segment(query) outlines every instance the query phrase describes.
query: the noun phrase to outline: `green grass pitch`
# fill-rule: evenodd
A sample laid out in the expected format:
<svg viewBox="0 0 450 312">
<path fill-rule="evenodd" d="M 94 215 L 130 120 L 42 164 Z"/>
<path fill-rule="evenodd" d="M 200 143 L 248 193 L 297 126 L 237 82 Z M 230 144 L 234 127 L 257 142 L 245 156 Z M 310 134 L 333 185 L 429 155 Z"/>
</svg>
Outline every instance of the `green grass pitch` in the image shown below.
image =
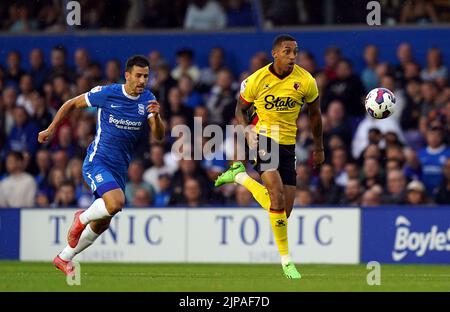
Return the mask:
<svg viewBox="0 0 450 312">
<path fill-rule="evenodd" d="M 283 277 L 281 267 L 274 264 L 165 264 L 141 264 L 81 263 L 81 286 L 68 286 L 63 274 L 55 269 L 51 263 L 33 262 L 22 262 L 0 261 L 0 291 L 162 291 L 166 292 L 177 291 L 222 291 L 226 292 L 241 291 L 285 291 L 289 292 L 310 291 L 450 291 L 450 265 L 381 265 L 381 286 L 367 286 L 366 277 L 368 271 L 364 265 L 298 265 L 302 275 L 302 280 L 288 280 Z"/>
</svg>

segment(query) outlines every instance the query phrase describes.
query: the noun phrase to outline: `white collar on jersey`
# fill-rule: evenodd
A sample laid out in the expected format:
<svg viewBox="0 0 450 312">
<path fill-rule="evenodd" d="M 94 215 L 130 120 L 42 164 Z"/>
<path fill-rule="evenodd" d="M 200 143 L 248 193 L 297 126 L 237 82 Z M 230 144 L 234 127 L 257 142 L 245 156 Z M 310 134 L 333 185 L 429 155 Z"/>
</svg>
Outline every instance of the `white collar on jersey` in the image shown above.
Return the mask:
<svg viewBox="0 0 450 312">
<path fill-rule="evenodd" d="M 126 92 L 124 84 L 122 84 L 122 91 L 124 95 L 128 98 L 133 100 L 137 100 L 138 99 L 140 95 L 136 96 L 132 96 L 130 95 Z"/>
</svg>

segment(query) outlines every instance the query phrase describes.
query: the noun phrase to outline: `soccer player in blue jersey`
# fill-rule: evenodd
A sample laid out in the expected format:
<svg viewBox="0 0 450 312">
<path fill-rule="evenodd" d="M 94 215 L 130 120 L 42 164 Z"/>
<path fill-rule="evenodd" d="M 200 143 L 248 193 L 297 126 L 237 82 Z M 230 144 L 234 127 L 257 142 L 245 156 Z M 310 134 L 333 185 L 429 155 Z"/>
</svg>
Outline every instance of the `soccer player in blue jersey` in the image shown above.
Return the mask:
<svg viewBox="0 0 450 312">
<path fill-rule="evenodd" d="M 95 139 L 88 148 L 86 157 L 83 164 L 83 176 L 96 198 L 90 207 L 86 210 L 79 210 L 75 214 L 73 223 L 68 233 L 68 244 L 60 254 L 56 256 L 53 262 L 57 268 L 67 275 L 73 274 L 74 268 L 71 262 L 74 256 L 90 246 L 109 226 L 112 217 L 121 210 L 125 202 L 124 192 L 128 166 L 138 138 L 147 121 L 150 127 L 152 136 L 158 140 L 162 140 L 165 132 L 163 122 L 160 116 L 160 106 L 151 92 L 145 88 L 149 78 L 149 61 L 143 56 L 134 56 L 127 60 L 125 75 L 126 83 L 95 87 L 91 91 L 69 100 L 61 106 L 52 122 L 47 129 L 39 133 L 38 140 L 41 143 L 49 142 L 58 126 L 70 111 L 78 108 L 97 107 L 97 129 Z"/>
</svg>

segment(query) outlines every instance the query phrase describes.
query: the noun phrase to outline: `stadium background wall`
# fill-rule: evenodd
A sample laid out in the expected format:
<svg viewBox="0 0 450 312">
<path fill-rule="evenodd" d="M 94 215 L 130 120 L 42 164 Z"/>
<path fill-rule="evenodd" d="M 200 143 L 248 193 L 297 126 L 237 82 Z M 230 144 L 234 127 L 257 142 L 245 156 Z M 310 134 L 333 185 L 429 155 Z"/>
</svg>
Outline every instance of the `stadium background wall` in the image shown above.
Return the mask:
<svg viewBox="0 0 450 312">
<path fill-rule="evenodd" d="M 148 262 L 277 263 L 278 258 L 266 214 L 262 209 L 254 208 L 173 208 L 127 209 L 113 219 L 112 226 L 95 245 L 79 256 L 79 261 L 125 262 Z M 398 207 L 384 206 L 365 208 L 320 208 L 298 209 L 290 216 L 290 245 L 294 260 L 300 263 L 366 263 L 370 261 L 378 261 L 382 263 L 433 263 L 450 264 L 450 207 Z M 15 259 L 35 261 L 49 261 L 65 245 L 65 235 L 72 219 L 73 209 L 43 209 L 0 209 L 0 259 Z"/>
<path fill-rule="evenodd" d="M 87 34 L 83 33 L 58 35 L 0 35 L 0 60 L 6 61 L 6 54 L 12 50 L 17 50 L 25 57 L 34 48 L 38 46 L 43 50 L 49 63 L 50 50 L 56 45 L 61 44 L 67 48 L 69 65 L 73 65 L 73 53 L 78 48 L 85 48 L 92 52 L 92 61 L 98 62 L 103 65 L 108 59 L 116 58 L 124 64 L 127 57 L 134 54 L 146 54 L 155 48 L 168 57 L 172 67 L 175 63 L 175 52 L 182 47 L 191 48 L 195 54 L 195 62 L 201 67 L 206 66 L 211 48 L 221 46 L 225 49 L 227 58 L 226 62 L 237 75 L 248 68 L 248 61 L 255 52 L 262 51 L 270 52 L 271 43 L 276 32 L 259 32 L 244 30 L 239 32 L 201 33 L 172 32 L 164 33 L 147 33 L 143 34 L 127 33 L 101 34 L 97 33 Z M 307 50 L 315 54 L 319 67 L 323 66 L 323 54 L 326 48 L 332 45 L 340 46 L 344 56 L 353 61 L 355 70 L 359 72 L 363 67 L 362 51 L 366 45 L 371 44 L 378 46 L 380 53 L 380 60 L 387 61 L 392 64 L 396 64 L 396 47 L 403 42 L 413 42 L 415 59 L 423 66 L 423 62 L 426 58 L 427 49 L 435 46 L 441 49 L 445 60 L 450 58 L 450 27 L 410 28 L 381 28 L 373 27 L 357 30 L 320 30 L 316 29 L 304 31 L 292 30 L 284 30 L 297 37 L 301 49 Z M 25 59 L 24 68 L 27 69 L 28 63 Z"/>
</svg>

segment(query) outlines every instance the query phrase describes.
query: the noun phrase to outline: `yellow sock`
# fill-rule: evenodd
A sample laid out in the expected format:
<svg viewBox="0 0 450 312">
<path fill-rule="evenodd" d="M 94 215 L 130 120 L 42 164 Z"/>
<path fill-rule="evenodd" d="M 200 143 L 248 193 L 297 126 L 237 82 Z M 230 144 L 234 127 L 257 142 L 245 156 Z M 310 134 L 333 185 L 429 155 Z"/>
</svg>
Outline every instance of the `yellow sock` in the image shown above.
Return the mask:
<svg viewBox="0 0 450 312">
<path fill-rule="evenodd" d="M 281 256 L 289 254 L 288 245 L 288 237 L 287 233 L 288 223 L 287 217 L 285 211 L 276 211 L 270 210 L 269 213 L 270 221 L 274 235 L 275 242 L 277 245 L 279 252 Z"/>
<path fill-rule="evenodd" d="M 267 188 L 262 185 L 252 178 L 247 175 L 244 179 L 243 178 L 242 184 L 246 189 L 250 191 L 255 199 L 264 209 L 268 211 L 270 208 L 271 203 L 269 194 Z"/>
</svg>

